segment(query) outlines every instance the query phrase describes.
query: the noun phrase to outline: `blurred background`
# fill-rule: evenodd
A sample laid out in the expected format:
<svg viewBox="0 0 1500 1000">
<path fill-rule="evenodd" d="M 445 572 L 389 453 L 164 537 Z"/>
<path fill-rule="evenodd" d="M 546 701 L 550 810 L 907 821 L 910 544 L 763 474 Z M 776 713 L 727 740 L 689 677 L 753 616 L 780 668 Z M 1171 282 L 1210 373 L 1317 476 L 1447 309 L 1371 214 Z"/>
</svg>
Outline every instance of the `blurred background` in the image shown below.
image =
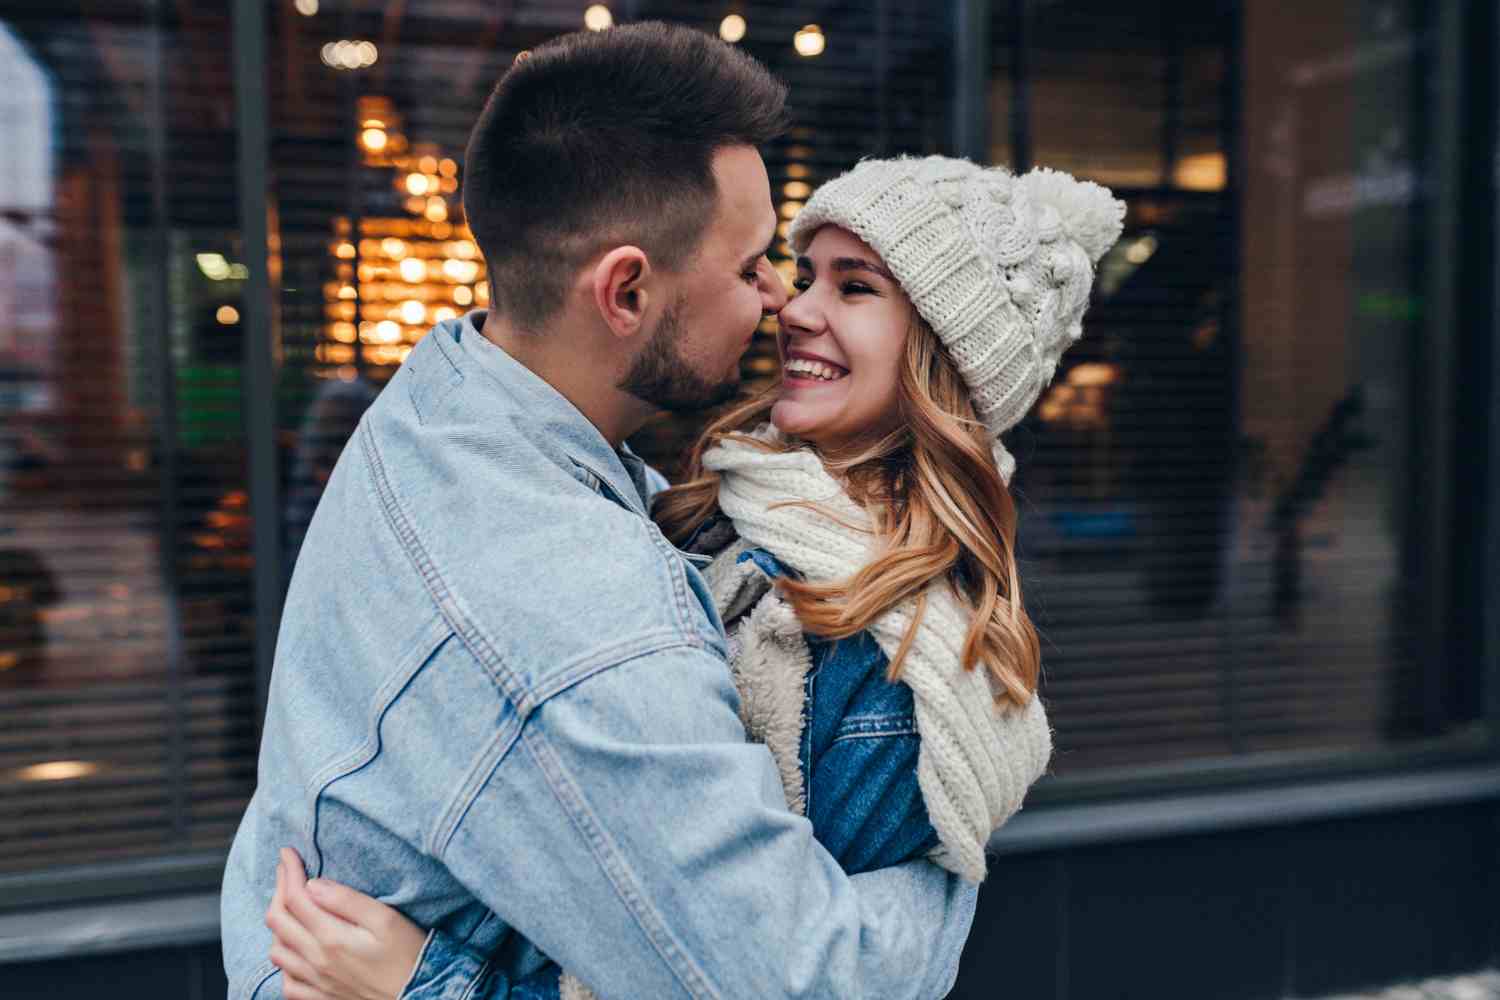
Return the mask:
<svg viewBox="0 0 1500 1000">
<path fill-rule="evenodd" d="M 613 0 L 0 0 L 0 771 L 0 979 L 8 996 L 221 997 L 216 888 L 226 848 L 254 784 L 259 718 L 285 585 L 324 481 L 359 416 L 432 323 L 487 304 L 486 269 L 462 217 L 463 145 L 491 86 L 518 54 L 562 32 L 651 18 L 688 23 L 746 48 L 790 83 L 794 129 L 764 152 L 782 219 L 791 221 L 812 189 L 867 155 L 947 153 L 1022 170 L 1045 163 L 1109 185 L 1130 204 L 1124 238 L 1102 263 L 1084 340 L 1009 446 L 1019 459 L 1022 576 L 1044 643 L 1044 683 L 1058 754 L 1021 815 L 1001 832 L 956 997 L 1304 998 L 1493 965 L 1500 954 L 1500 523 L 1500 399 L 1496 395 L 1497 16 L 1494 3 L 1403 0 L 926 0 Z M 663 417 L 633 442 L 670 476 L 701 422 Z M 772 338 L 760 336 L 742 364 L 752 388 L 775 372 Z"/>
</svg>

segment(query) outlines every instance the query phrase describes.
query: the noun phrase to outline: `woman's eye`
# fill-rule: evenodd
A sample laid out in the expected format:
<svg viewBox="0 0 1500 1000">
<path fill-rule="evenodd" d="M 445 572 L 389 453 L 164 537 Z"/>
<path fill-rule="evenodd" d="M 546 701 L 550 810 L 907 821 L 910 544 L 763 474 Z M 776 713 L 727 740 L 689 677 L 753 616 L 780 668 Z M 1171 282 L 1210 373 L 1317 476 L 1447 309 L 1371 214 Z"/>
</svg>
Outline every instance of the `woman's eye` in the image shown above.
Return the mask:
<svg viewBox="0 0 1500 1000">
<path fill-rule="evenodd" d="M 848 282 L 841 286 L 841 290 L 845 295 L 860 294 L 876 294 L 872 287 L 856 282 Z"/>
<path fill-rule="evenodd" d="M 808 289 L 811 284 L 811 279 L 799 277 L 792 282 L 793 289 L 800 292 Z"/>
<path fill-rule="evenodd" d="M 759 279 L 759 275 L 758 271 L 752 270 L 750 271 L 742 272 L 741 276 L 744 281 L 751 284 L 757 283 Z"/>
</svg>

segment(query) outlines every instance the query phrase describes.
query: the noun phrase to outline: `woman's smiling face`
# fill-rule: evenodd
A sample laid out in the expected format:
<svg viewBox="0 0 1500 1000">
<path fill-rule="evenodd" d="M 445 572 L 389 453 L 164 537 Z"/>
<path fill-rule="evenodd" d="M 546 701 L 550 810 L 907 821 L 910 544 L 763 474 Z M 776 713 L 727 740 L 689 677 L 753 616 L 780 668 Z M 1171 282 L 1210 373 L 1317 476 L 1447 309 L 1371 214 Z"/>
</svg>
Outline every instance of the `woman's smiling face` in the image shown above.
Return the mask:
<svg viewBox="0 0 1500 1000">
<path fill-rule="evenodd" d="M 777 429 L 810 442 L 826 454 L 849 451 L 876 441 L 895 428 L 899 420 L 899 371 L 915 312 L 909 300 L 876 253 L 853 234 L 832 224 L 820 228 L 797 263 L 796 296 L 779 312 L 778 348 L 783 367 L 783 385 L 769 416 Z"/>
</svg>

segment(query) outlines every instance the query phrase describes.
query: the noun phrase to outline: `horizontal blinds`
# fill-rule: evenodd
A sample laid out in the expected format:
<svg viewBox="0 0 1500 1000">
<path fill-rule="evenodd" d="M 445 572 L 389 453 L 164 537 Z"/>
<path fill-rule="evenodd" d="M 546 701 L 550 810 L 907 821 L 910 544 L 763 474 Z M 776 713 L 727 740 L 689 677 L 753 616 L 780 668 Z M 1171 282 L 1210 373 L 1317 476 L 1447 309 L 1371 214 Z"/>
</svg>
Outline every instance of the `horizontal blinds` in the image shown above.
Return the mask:
<svg viewBox="0 0 1500 1000">
<path fill-rule="evenodd" d="M 224 848 L 254 783 L 250 522 L 246 499 L 239 293 L 232 108 L 226 14 L 179 5 L 168 20 L 152 22 L 147 8 L 118 5 L 97 17 L 65 16 L 40 4 L 12 5 L 0 27 L 7 65 L 6 129 L 12 173 L 0 192 L 4 220 L 0 275 L 6 312 L 0 327 L 0 795 L 0 874 Z"/>
<path fill-rule="evenodd" d="M 1012 441 L 1020 460 L 1022 580 L 1044 640 L 1044 694 L 1057 730 L 1058 774 L 1279 750 L 1364 748 L 1442 733 L 1463 721 L 1434 710 L 1429 684 L 1450 668 L 1427 638 L 1413 463 L 1419 442 L 1409 431 L 1432 419 L 1417 387 L 1434 373 L 1419 321 L 1422 231 L 1416 193 L 1400 196 L 1402 169 L 1420 170 L 1419 79 L 1410 42 L 1422 25 L 1364 18 L 1354 4 L 1322 3 L 1295 24 L 1261 4 L 1229 15 L 1211 5 L 1070 3 L 1001 5 L 992 23 L 991 137 L 995 159 L 1011 163 L 1022 145 L 1038 164 L 1062 167 L 1113 186 L 1130 203 L 1125 238 L 1102 263 L 1084 340 L 1065 360 L 1051 389 Z M 1246 144 L 1242 177 L 1228 176 L 1232 141 Z M 1371 171 L 1364 203 L 1340 194 L 1359 183 Z"/>
</svg>

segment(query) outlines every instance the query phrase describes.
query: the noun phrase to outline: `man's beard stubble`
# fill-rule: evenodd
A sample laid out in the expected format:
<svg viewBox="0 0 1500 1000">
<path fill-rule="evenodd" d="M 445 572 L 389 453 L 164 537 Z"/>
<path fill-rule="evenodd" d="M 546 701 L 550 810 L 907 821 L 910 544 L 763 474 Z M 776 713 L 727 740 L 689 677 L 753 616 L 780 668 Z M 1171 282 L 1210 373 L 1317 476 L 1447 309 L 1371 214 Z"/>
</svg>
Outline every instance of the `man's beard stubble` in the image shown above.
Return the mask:
<svg viewBox="0 0 1500 1000">
<path fill-rule="evenodd" d="M 664 314 L 618 387 L 647 403 L 668 411 L 679 412 L 703 410 L 724 403 L 735 396 L 739 383 L 737 363 L 729 376 L 718 382 L 711 382 L 693 370 L 679 350 L 683 334 L 679 315 L 682 302 L 679 298 Z"/>
</svg>

